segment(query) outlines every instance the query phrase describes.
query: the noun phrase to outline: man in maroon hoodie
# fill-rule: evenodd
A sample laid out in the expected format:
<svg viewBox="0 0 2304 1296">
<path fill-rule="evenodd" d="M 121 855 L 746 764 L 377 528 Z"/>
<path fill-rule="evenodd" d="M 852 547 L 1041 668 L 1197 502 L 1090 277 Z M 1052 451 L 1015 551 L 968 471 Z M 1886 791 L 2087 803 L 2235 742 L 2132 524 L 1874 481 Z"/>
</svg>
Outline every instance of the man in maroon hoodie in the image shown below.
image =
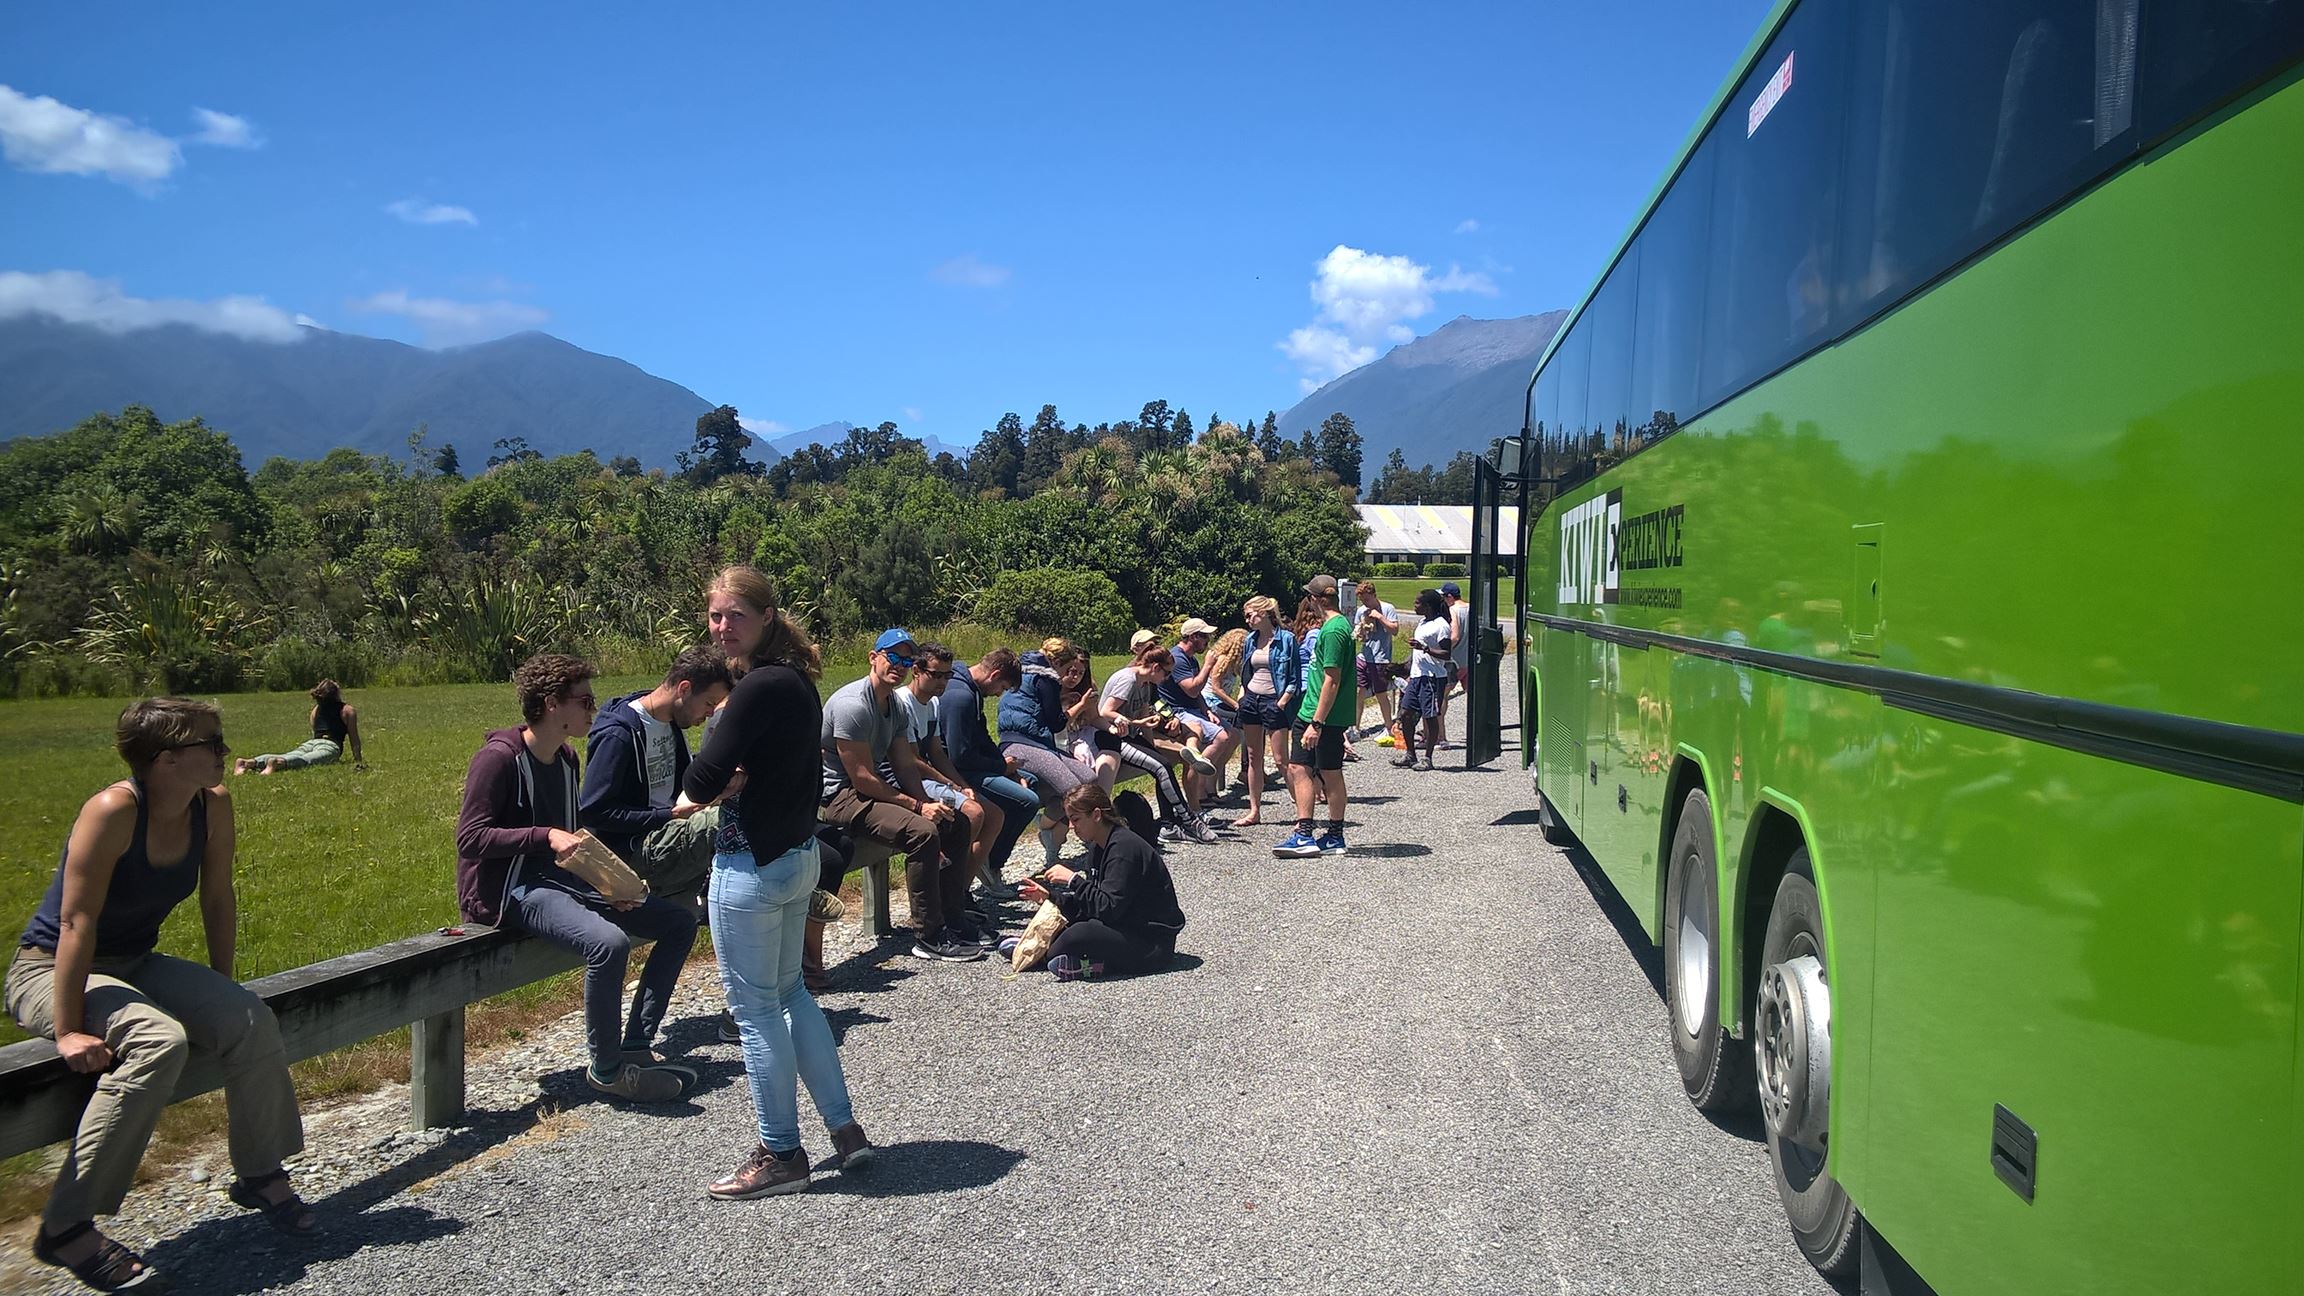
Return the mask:
<svg viewBox="0 0 2304 1296">
<path fill-rule="evenodd" d="M 526 932 L 577 951 L 585 959 L 584 1008 L 590 1059 L 586 1079 L 598 1091 L 637 1102 L 663 1102 L 678 1099 L 696 1080 L 696 1071 L 665 1063 L 651 1048 L 698 927 L 693 911 L 651 895 L 638 903 L 614 904 L 557 862 L 576 847 L 579 806 L 578 758 L 569 740 L 588 731 L 597 702 L 592 688 L 593 666 L 577 658 L 549 653 L 525 661 L 513 677 L 526 725 L 491 732 L 470 764 L 457 829 L 459 905 L 467 920 Z M 634 941 L 653 941 L 629 1015 L 618 1029 L 624 975 Z"/>
</svg>

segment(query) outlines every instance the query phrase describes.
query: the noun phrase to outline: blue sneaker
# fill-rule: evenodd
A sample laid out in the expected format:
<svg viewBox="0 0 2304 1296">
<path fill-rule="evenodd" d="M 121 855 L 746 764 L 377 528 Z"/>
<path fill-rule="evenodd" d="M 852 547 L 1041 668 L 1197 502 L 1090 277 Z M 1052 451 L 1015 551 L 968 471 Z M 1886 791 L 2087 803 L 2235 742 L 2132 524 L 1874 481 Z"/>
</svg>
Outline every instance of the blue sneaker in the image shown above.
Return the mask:
<svg viewBox="0 0 2304 1296">
<path fill-rule="evenodd" d="M 1319 841 L 1311 835 L 1301 832 L 1292 832 L 1289 836 L 1273 847 L 1273 854 L 1280 858 L 1309 858 L 1321 855 Z"/>
<path fill-rule="evenodd" d="M 1341 833 L 1327 833 L 1318 838 L 1316 844 L 1317 855 L 1326 856 L 1339 856 L 1347 853 L 1347 845 Z"/>
</svg>

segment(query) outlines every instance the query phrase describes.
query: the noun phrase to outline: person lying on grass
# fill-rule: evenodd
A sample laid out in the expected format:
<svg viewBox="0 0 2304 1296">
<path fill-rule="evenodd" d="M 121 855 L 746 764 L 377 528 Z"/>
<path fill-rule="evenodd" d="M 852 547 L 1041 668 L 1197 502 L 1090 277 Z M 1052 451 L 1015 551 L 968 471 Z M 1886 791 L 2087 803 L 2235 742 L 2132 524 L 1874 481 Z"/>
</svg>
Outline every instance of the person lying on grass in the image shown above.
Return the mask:
<svg viewBox="0 0 2304 1296">
<path fill-rule="evenodd" d="M 157 1286 L 157 1270 L 94 1228 L 93 1216 L 117 1212 L 190 1054 L 212 1055 L 223 1067 L 235 1180 L 228 1195 L 288 1235 L 311 1235 L 319 1221 L 290 1188 L 282 1162 L 303 1148 L 302 1124 L 282 1040 L 271 1008 L 235 979 L 235 826 L 231 797 L 221 785 L 227 748 L 218 707 L 180 697 L 135 701 L 116 722 L 115 748 L 132 773 L 84 802 L 47 893 L 24 933 L 5 982 L 6 1006 L 24 1031 L 51 1039 L 71 1071 L 98 1077 L 42 1215 L 35 1256 L 103 1292 Z M 207 966 L 156 952 L 162 923 L 197 890 L 208 953 Z"/>
<path fill-rule="evenodd" d="M 289 752 L 259 755 L 234 761 L 233 774 L 244 775 L 252 771 L 264 775 L 332 763 L 349 747 L 356 770 L 365 768 L 356 707 L 344 703 L 339 684 L 332 679 L 322 679 L 308 692 L 314 703 L 309 719 L 312 737 Z"/>
</svg>

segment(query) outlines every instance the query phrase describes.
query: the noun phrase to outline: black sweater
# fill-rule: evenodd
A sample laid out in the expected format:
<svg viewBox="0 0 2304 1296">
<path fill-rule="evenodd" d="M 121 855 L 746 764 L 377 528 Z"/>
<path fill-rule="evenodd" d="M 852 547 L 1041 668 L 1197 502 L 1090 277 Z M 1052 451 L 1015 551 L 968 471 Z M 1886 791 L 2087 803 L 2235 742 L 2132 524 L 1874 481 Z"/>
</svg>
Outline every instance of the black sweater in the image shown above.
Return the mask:
<svg viewBox="0 0 2304 1296">
<path fill-rule="evenodd" d="M 782 663 L 752 667 L 738 682 L 712 735 L 689 765 L 682 788 L 693 801 L 706 802 L 719 795 L 740 766 L 748 775 L 736 809 L 756 859 L 763 863 L 807 842 L 815 831 L 821 775 L 822 704 L 814 685 L 797 670 Z"/>
<path fill-rule="evenodd" d="M 1178 904 L 1171 876 L 1159 852 L 1128 828 L 1116 828 L 1104 845 L 1092 848 L 1086 868 L 1050 897 L 1067 919 L 1075 921 L 1094 919 L 1131 936 L 1171 943 L 1186 921 Z"/>
</svg>

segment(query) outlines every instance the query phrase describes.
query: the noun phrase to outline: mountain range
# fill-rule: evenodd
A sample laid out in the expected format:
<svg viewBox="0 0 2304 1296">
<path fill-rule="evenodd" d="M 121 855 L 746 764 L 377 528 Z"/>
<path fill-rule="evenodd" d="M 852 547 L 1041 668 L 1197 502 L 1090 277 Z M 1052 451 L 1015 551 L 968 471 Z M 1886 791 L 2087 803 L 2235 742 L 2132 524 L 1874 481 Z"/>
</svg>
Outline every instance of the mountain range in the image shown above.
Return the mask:
<svg viewBox="0 0 2304 1296">
<path fill-rule="evenodd" d="M 197 416 L 231 435 L 251 468 L 276 454 L 308 459 L 344 445 L 369 453 L 404 454 L 409 432 L 424 424 L 431 446 L 454 444 L 468 470 L 484 461 L 499 438 L 518 437 L 548 457 L 589 448 L 601 456 L 632 455 L 650 467 L 669 467 L 693 442 L 695 422 L 715 404 L 681 385 L 537 331 L 440 351 L 312 327 L 291 343 L 256 341 L 178 324 L 117 333 L 33 314 L 0 320 L 0 441 L 66 429 L 96 412 L 138 402 L 168 421 Z M 1401 448 L 1411 466 L 1442 466 L 1460 449 L 1484 450 L 1490 439 L 1518 431 L 1528 376 L 1566 311 L 1502 320 L 1460 318 L 1316 389 L 1279 418 L 1279 429 L 1292 440 L 1338 410 L 1351 416 L 1363 439 L 1363 481 L 1373 482 L 1392 448 Z M 853 425 L 837 421 L 760 440 L 750 456 L 768 464 L 811 442 L 837 446 Z M 925 438 L 931 456 L 944 449 L 963 457 L 974 447 Z"/>
<path fill-rule="evenodd" d="M 1479 320 L 1461 315 L 1428 335 L 1396 347 L 1387 354 L 1320 387 L 1279 417 L 1279 432 L 1290 440 L 1318 427 L 1333 412 L 1347 413 L 1363 439 L 1363 483 L 1373 483 L 1391 449 L 1400 448 L 1409 467 L 1442 466 L 1461 449 L 1484 453 L 1491 439 L 1516 435 L 1521 427 L 1525 392 L 1539 357 L 1568 315 L 1566 311 L 1500 320 Z"/>
<path fill-rule="evenodd" d="M 178 324 L 116 333 L 30 314 L 0 322 L 0 441 L 67 429 L 98 411 L 142 403 L 168 422 L 196 416 L 231 436 L 251 469 L 273 455 L 311 459 L 342 445 L 370 453 L 403 454 L 410 431 L 425 424 L 431 447 L 454 444 L 466 469 L 477 468 L 500 438 L 519 437 L 548 457 L 589 448 L 602 455 L 631 454 L 650 467 L 671 467 L 675 455 L 693 445 L 696 419 L 715 403 L 620 359 L 592 353 L 544 333 L 526 332 L 470 346 L 431 350 L 382 339 L 307 327 L 295 342 L 256 341 Z M 771 462 L 779 456 L 756 449 L 753 457 Z"/>
</svg>

